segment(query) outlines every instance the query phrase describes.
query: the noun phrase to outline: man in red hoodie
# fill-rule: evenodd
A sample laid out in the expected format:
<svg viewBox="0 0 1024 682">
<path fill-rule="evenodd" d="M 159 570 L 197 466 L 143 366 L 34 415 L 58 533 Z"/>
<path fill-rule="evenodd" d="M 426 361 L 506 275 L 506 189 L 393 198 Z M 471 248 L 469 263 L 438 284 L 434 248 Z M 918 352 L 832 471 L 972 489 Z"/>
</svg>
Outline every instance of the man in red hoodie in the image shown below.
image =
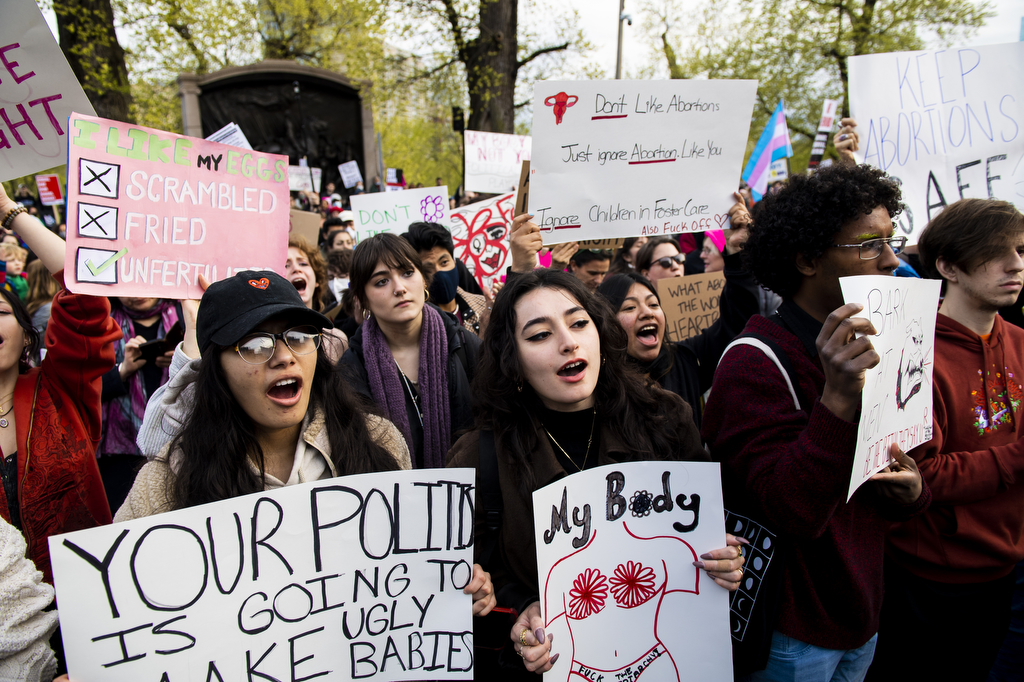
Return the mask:
<svg viewBox="0 0 1024 682">
<path fill-rule="evenodd" d="M 1024 558 L 1024 389 L 1024 331 L 1002 321 L 997 310 L 1014 302 L 1021 290 L 1024 267 L 1024 217 L 1009 202 L 983 199 L 963 199 L 948 206 L 924 229 L 919 242 L 921 262 L 928 274 L 943 278 L 945 295 L 936 323 L 933 392 L 934 438 L 910 452 L 934 497 L 928 512 L 893 527 L 887 543 L 885 593 L 876 656 L 869 680 L 985 680 L 1008 629 L 1015 565 Z"/>
</svg>

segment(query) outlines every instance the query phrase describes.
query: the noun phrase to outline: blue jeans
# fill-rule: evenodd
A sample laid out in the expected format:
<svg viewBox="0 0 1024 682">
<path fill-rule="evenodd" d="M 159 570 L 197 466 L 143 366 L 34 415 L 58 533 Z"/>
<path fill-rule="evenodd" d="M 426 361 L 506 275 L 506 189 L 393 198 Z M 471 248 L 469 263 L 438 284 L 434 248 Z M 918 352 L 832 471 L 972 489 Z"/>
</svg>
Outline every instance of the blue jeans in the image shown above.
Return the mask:
<svg viewBox="0 0 1024 682">
<path fill-rule="evenodd" d="M 819 647 L 791 638 L 775 630 L 772 637 L 772 644 L 766 669 L 744 677 L 742 682 L 859 682 L 863 680 L 873 658 L 877 634 L 859 648 L 848 650 L 834 650 Z"/>
</svg>

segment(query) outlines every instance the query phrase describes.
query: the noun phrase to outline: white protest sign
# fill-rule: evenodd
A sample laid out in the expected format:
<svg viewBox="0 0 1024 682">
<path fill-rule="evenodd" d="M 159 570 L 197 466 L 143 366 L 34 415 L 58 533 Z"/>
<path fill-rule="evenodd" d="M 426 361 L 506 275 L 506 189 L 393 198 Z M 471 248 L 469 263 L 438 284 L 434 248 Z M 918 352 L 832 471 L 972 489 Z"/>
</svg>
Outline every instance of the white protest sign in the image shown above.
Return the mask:
<svg viewBox="0 0 1024 682">
<path fill-rule="evenodd" d="M 431 222 L 440 224 L 446 227 L 450 226 L 448 191 L 446 186 L 434 186 L 417 189 L 358 194 L 350 198 L 355 218 L 356 241 L 384 232 L 392 232 L 398 234 L 406 232 L 409 225 L 414 222 Z"/>
<path fill-rule="evenodd" d="M 1024 43 L 858 56 L 849 58 L 850 111 L 857 121 L 860 144 L 858 159 L 878 167 L 899 180 L 907 208 L 898 219 L 899 231 L 915 243 L 924 227 L 945 205 L 966 197 L 1004 199 L 1024 210 Z"/>
<path fill-rule="evenodd" d="M 315 192 L 319 193 L 321 183 L 322 169 L 305 166 L 288 166 L 289 191 Z"/>
<path fill-rule="evenodd" d="M 877 366 L 866 371 L 856 448 L 848 499 L 871 476 L 889 464 L 889 447 L 894 442 L 905 452 L 932 438 L 932 384 L 935 326 L 941 282 L 937 280 L 871 275 L 839 278 L 845 302 L 861 303 L 865 309 L 858 315 L 872 322 L 877 334 L 870 339 L 881 360 Z"/>
<path fill-rule="evenodd" d="M 546 633 L 553 634 L 552 654 L 561 654 L 545 680 L 656 680 L 660 682 L 705 679 L 732 679 L 729 594 L 693 565 L 701 554 L 726 545 L 719 464 L 703 462 L 642 462 L 600 467 L 573 474 L 535 492 L 533 498 L 541 605 Z"/>
<path fill-rule="evenodd" d="M 472 679 L 472 597 L 461 592 L 472 576 L 474 471 L 468 468 L 367 474 L 308 483 L 49 538 L 62 633 L 71 678 L 78 682 L 311 679 L 322 676 L 339 680 Z"/>
<path fill-rule="evenodd" d="M 530 207 L 547 243 L 710 230 L 723 227 L 742 166 L 757 83 L 753 81 L 702 80 L 618 81 L 546 81 L 535 84 Z"/>
<path fill-rule="evenodd" d="M 338 169 L 342 179 L 345 188 L 351 188 L 363 180 L 358 164 L 355 159 L 338 165 Z"/>
<path fill-rule="evenodd" d="M 67 157 L 68 134 L 67 121 L 72 112 L 94 115 L 95 111 L 66 61 L 35 0 L 5 0 L 3 4 L 3 20 L 0 24 L 0 180 L 7 180 L 65 164 Z"/>
<path fill-rule="evenodd" d="M 207 140 L 241 148 L 249 150 L 253 149 L 251 145 L 244 134 L 236 123 L 231 122 L 212 134 L 206 137 Z"/>
<path fill-rule="evenodd" d="M 491 193 L 502 193 L 514 191 L 518 184 L 522 161 L 531 159 L 531 137 L 516 135 L 466 130 L 464 134 L 465 162 L 465 187 L 467 191 Z"/>
<path fill-rule="evenodd" d="M 483 290 L 489 291 L 493 283 L 501 280 L 510 261 L 509 234 L 516 194 L 508 193 L 485 201 L 472 203 L 451 211 L 451 230 L 454 246 L 454 255 L 466 265 Z"/>
</svg>

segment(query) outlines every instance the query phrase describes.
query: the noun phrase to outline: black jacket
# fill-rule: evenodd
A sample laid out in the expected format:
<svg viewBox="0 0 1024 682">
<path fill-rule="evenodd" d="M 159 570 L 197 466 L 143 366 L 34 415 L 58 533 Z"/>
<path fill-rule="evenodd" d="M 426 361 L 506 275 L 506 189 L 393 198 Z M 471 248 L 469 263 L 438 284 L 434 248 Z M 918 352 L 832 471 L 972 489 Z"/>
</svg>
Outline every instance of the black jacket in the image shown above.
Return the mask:
<svg viewBox="0 0 1024 682">
<path fill-rule="evenodd" d="M 435 307 L 435 311 L 440 313 L 444 321 L 448 347 L 448 389 L 450 405 L 452 444 L 457 440 L 462 431 L 472 427 L 474 417 L 470 385 L 479 357 L 481 340 L 456 322 L 454 317 Z M 352 389 L 372 400 L 364 358 L 362 342 L 362 325 L 349 340 L 349 347 L 337 365 Z M 405 395 L 405 404 L 413 443 L 408 443 L 416 469 L 422 467 L 423 432 L 414 403 L 409 395 Z"/>
</svg>

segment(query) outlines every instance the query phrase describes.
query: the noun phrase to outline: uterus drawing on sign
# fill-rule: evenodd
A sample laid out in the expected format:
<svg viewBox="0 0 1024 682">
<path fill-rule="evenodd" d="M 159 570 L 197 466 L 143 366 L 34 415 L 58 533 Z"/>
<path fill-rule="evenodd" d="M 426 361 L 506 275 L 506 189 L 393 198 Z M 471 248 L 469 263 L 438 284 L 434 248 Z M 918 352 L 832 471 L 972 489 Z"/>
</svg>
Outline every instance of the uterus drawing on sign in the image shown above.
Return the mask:
<svg viewBox="0 0 1024 682">
<path fill-rule="evenodd" d="M 920 319 L 911 319 L 906 328 L 906 337 L 901 354 L 898 373 L 896 380 L 896 388 L 895 397 L 898 410 L 905 410 L 906 406 L 912 397 L 921 391 L 925 373 L 924 333 Z"/>
<path fill-rule="evenodd" d="M 564 92 L 560 92 L 544 99 L 544 104 L 553 108 L 553 113 L 555 117 L 556 125 L 560 125 L 568 108 L 574 106 L 578 101 L 578 96 L 574 95 L 569 95 Z"/>
<path fill-rule="evenodd" d="M 679 667 L 658 633 L 658 621 L 666 595 L 677 593 L 699 594 L 699 572 L 692 564 L 698 559 L 695 550 L 681 538 L 669 536 L 643 537 L 635 534 L 623 523 L 593 533 L 585 546 L 555 562 L 544 581 L 543 607 L 546 631 L 560 636 L 552 640 L 552 653 L 564 652 L 569 664 L 565 679 L 570 682 L 581 679 L 656 682 L 681 680 Z M 559 669 L 556 679 L 563 679 Z"/>
</svg>

